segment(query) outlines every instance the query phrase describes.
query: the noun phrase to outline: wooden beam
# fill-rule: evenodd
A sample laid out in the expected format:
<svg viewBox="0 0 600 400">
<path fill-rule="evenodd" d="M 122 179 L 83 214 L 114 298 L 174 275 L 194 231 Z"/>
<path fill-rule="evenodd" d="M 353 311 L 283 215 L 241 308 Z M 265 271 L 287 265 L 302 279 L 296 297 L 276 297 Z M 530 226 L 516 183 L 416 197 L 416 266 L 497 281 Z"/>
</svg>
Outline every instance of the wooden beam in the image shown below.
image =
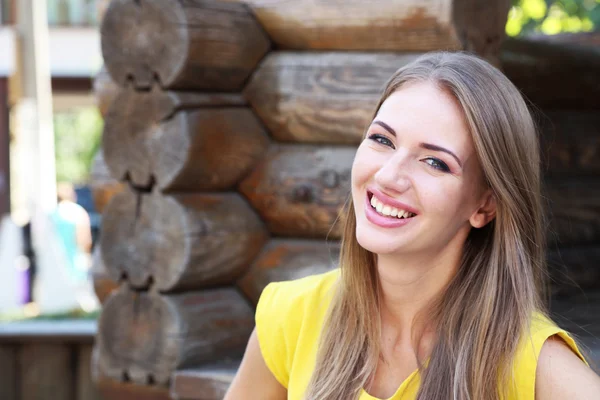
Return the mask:
<svg viewBox="0 0 600 400">
<path fill-rule="evenodd" d="M 88 93 L 92 91 L 93 83 L 93 79 L 88 77 L 51 77 L 51 84 L 53 94 L 66 92 L 71 93 Z"/>
</svg>

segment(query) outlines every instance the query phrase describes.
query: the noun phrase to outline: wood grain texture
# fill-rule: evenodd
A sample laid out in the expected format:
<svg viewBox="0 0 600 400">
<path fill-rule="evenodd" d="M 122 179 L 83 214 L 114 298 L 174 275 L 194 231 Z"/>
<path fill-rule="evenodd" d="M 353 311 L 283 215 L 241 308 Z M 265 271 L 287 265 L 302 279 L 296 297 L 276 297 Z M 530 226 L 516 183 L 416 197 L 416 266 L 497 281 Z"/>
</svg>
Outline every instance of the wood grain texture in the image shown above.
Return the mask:
<svg viewBox="0 0 600 400">
<path fill-rule="evenodd" d="M 80 346 L 77 351 L 77 367 L 75 383 L 76 385 L 76 400 L 102 400 L 101 394 L 92 379 L 92 350 L 93 346 L 91 344 Z"/>
<path fill-rule="evenodd" d="M 121 89 L 111 78 L 104 65 L 93 80 L 93 91 L 96 98 L 96 103 L 102 116 L 105 117 L 112 103 Z"/>
<path fill-rule="evenodd" d="M 270 232 L 276 235 L 316 238 L 339 238 L 341 233 L 341 223 L 333 226 L 350 191 L 350 172 L 356 148 L 347 146 L 274 145 L 265 158 L 238 187 L 265 221 Z"/>
<path fill-rule="evenodd" d="M 276 52 L 270 54 L 260 66 L 245 89 L 244 94 L 258 115 L 268 128 L 273 137 L 281 141 L 292 142 L 335 143 L 356 144 L 360 142 L 365 131 L 372 118 L 377 103 L 388 79 L 401 67 L 415 60 L 420 54 L 411 54 L 355 53 Z"/>
<path fill-rule="evenodd" d="M 105 162 L 102 148 L 95 155 L 91 168 L 89 184 L 91 189 L 94 202 L 95 211 L 101 214 L 103 213 L 104 209 L 114 195 L 123 191 L 126 185 L 112 177 Z"/>
<path fill-rule="evenodd" d="M 102 50 L 107 69 L 114 80 L 122 87 L 131 78 L 136 88 L 150 88 L 156 79 L 163 88 L 193 90 L 230 91 L 240 90 L 247 78 L 270 47 L 270 41 L 246 5 L 222 2 L 217 0 L 113 0 L 108 7 L 101 26 Z"/>
<path fill-rule="evenodd" d="M 172 399 L 167 388 L 160 386 L 140 385 L 133 383 L 116 381 L 106 378 L 98 382 L 98 388 L 104 400 L 172 400 Z"/>
<path fill-rule="evenodd" d="M 245 275 L 239 279 L 237 284 L 245 295 L 256 305 L 263 290 L 269 282 L 291 280 L 325 272 L 337 267 L 339 254 L 339 243 L 335 242 L 329 243 L 319 240 L 273 239 L 265 247 Z"/>
<path fill-rule="evenodd" d="M 96 5 L 97 15 L 98 15 L 97 20 L 101 23 L 104 17 L 104 15 L 108 6 L 112 0 L 98 0 L 96 1 Z"/>
<path fill-rule="evenodd" d="M 587 176 L 600 175 L 600 113 L 593 111 L 565 110 L 553 110 L 539 112 L 536 119 L 539 121 L 542 141 L 541 145 L 543 156 L 543 167 L 546 175 L 556 177 L 573 178 L 577 176 Z"/>
<path fill-rule="evenodd" d="M 138 384 L 168 385 L 171 375 L 175 370 L 188 368 L 217 360 L 240 359 L 254 326 L 253 310 L 234 288 L 213 289 L 172 295 L 131 291 L 124 285 L 105 305 L 99 321 L 98 338 L 98 367 L 100 375 L 116 380 L 121 380 L 125 377 Z"/>
<path fill-rule="evenodd" d="M 19 373 L 21 385 L 20 392 L 22 400 L 52 400 L 56 399 L 75 400 L 75 390 L 73 356 L 70 346 L 63 344 L 40 344 L 22 345 L 19 356 Z"/>
<path fill-rule="evenodd" d="M 147 288 L 152 281 L 160 291 L 179 291 L 232 282 L 247 268 L 267 240 L 268 234 L 261 221 L 252 209 L 237 193 L 210 194 L 206 193 L 193 194 L 163 195 L 157 192 L 150 194 L 140 194 L 129 190 L 116 196 L 106 209 L 100 241 L 102 257 L 113 280 L 120 280 L 124 274 L 129 284 L 137 288 Z"/>
<path fill-rule="evenodd" d="M 464 0 L 377 0 L 367 2 L 358 0 L 308 0 L 298 1 L 276 0 L 246 0 L 269 35 L 279 48 L 292 49 L 393 51 L 425 51 L 441 49 L 467 49 L 482 53 L 488 53 L 498 46 L 503 35 L 510 4 L 507 0 L 480 1 Z"/>
<path fill-rule="evenodd" d="M 12 344 L 4 344 L 0 346 L 0 399 L 15 400 L 19 398 L 19 394 L 20 384 L 18 372 L 18 360 L 19 350 L 17 346 Z"/>
<path fill-rule="evenodd" d="M 106 268 L 101 255 L 100 244 L 98 243 L 93 250 L 92 259 L 92 265 L 90 271 L 93 283 L 94 291 L 100 303 L 103 304 L 111 293 L 118 288 L 119 284 L 116 280 L 112 278 Z"/>
<path fill-rule="evenodd" d="M 550 222 L 549 233 L 549 243 L 562 246 L 573 245 L 580 245 L 600 243 L 600 180 L 596 177 L 589 177 L 580 179 L 558 179 L 548 180 L 545 184 L 545 194 L 548 198 Z"/>
<path fill-rule="evenodd" d="M 128 180 L 138 187 L 151 187 L 155 182 L 162 191 L 220 190 L 233 187 L 262 156 L 269 143 L 268 137 L 250 109 L 237 106 L 243 103 L 239 95 L 166 92 L 157 89 L 147 92 L 137 92 L 129 89 L 122 91 L 115 101 L 106 118 L 103 136 L 103 149 L 106 162 L 113 177 L 118 180 Z"/>
<path fill-rule="evenodd" d="M 555 43 L 550 40 L 508 39 L 504 42 L 500 55 L 501 67 L 507 76 L 536 106 L 548 109 L 600 109 L 600 76 L 597 72 L 600 68 L 600 48 L 588 46 L 589 47 L 576 46 L 565 43 Z"/>
<path fill-rule="evenodd" d="M 202 367 L 177 371 L 173 375 L 170 391 L 172 398 L 184 400 L 222 400 L 234 377 L 240 365 L 240 360 L 230 362 L 210 364 Z"/>
</svg>

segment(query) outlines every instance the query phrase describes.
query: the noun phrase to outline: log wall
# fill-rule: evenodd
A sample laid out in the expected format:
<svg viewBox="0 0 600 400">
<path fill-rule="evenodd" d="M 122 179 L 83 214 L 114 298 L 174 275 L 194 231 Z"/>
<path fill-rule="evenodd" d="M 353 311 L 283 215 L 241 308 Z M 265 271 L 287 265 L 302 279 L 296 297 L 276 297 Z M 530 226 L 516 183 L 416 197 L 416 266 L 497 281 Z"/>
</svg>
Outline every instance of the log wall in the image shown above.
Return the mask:
<svg viewBox="0 0 600 400">
<path fill-rule="evenodd" d="M 588 264 L 599 261 L 600 238 L 598 145 L 600 136 L 596 50 L 573 51 L 564 44 L 525 40 L 503 41 L 508 0 L 495 0 L 482 5 L 471 0 L 361 2 L 253 0 L 111 0 L 101 30 L 105 70 L 95 82 L 106 123 L 101 154 L 96 162 L 96 201 L 104 211 L 102 235 L 95 266 L 116 290 L 107 298 L 100 322 L 94 363 L 98 380 L 116 399 L 131 396 L 152 399 L 170 395 L 176 398 L 221 399 L 232 378 L 253 325 L 252 312 L 263 288 L 271 281 L 292 279 L 336 268 L 341 232 L 338 216 L 349 194 L 351 163 L 388 77 L 427 50 L 448 49 L 472 50 L 500 67 L 535 105 L 543 154 L 546 197 L 551 216 L 549 242 L 555 294 L 571 293 L 574 284 L 600 288 L 600 274 Z"/>
</svg>

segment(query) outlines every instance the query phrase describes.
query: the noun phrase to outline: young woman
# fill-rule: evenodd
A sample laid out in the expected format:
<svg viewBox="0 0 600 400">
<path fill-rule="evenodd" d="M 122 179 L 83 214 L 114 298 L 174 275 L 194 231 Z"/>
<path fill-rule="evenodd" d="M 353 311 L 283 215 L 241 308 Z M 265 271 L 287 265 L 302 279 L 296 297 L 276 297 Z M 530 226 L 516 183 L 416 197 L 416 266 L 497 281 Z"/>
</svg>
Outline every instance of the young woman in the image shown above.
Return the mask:
<svg viewBox="0 0 600 400">
<path fill-rule="evenodd" d="M 524 101 L 516 88 L 499 70 L 471 54 L 438 52 L 426 54 L 398 71 L 388 83 L 352 165 L 351 195 L 345 208 L 343 236 L 338 270 L 298 280 L 268 284 L 260 298 L 256 314 L 256 325 L 239 370 L 225 398 L 229 400 L 399 400 L 600 399 L 600 379 L 587 365 L 572 338 L 545 315 L 545 227 L 540 192 L 540 158 L 535 127 Z"/>
</svg>

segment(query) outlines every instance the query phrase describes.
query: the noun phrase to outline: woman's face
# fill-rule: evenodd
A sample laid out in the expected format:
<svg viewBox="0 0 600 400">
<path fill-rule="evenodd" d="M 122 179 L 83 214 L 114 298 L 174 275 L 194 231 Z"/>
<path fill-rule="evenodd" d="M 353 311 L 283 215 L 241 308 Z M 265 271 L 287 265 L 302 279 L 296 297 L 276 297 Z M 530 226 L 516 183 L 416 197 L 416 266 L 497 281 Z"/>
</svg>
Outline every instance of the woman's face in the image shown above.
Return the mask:
<svg viewBox="0 0 600 400">
<path fill-rule="evenodd" d="M 405 85 L 386 99 L 367 131 L 365 138 L 357 150 L 352 169 L 352 193 L 357 223 L 356 234 L 359 245 L 376 254 L 398 254 L 415 253 L 434 254 L 452 243 L 462 246 L 471 227 L 472 217 L 479 207 L 484 192 L 482 174 L 467 125 L 460 107 L 453 97 L 430 83 L 414 82 Z"/>
</svg>

